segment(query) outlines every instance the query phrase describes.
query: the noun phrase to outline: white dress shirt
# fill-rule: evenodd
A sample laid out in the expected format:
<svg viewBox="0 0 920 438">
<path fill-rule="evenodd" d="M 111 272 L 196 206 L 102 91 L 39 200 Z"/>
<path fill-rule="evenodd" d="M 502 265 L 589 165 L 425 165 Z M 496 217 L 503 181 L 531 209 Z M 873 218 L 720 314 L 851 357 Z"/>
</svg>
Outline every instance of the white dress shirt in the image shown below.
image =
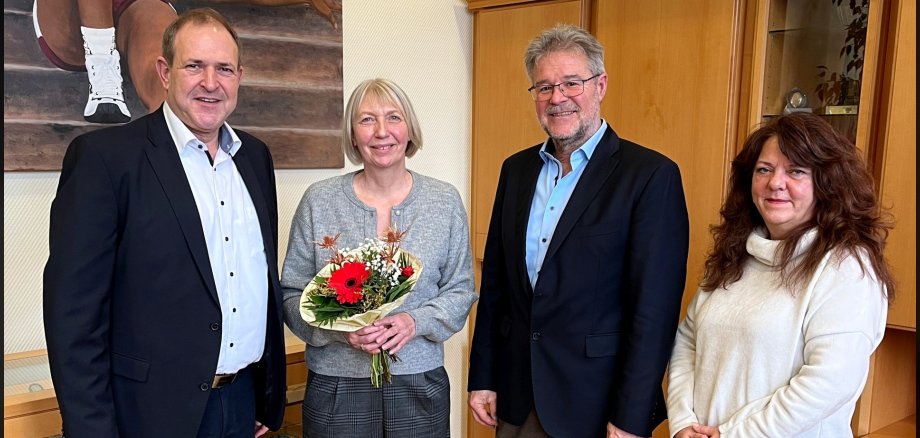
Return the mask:
<svg viewBox="0 0 920 438">
<path fill-rule="evenodd" d="M 220 352 L 216 370 L 217 374 L 233 373 L 260 359 L 263 353 L 266 333 L 268 289 L 267 261 L 259 221 L 250 195 L 232 159 L 241 146 L 241 141 L 228 124 L 224 123 L 219 134 L 219 147 L 216 155 L 212 161 L 207 146 L 200 141 L 171 110 L 168 104 L 164 103 L 164 113 L 170 133 L 178 149 L 179 156 L 197 205 L 222 313 Z"/>
<path fill-rule="evenodd" d="M 588 140 L 570 155 L 571 172 L 563 176 L 563 165 L 547 150 L 551 139 L 546 140 L 539 152 L 540 157 L 544 162 L 538 178 L 528 220 L 525 244 L 525 261 L 531 286 L 535 287 L 546 253 L 554 235 L 555 229 L 593 153 L 608 127 L 606 121 L 602 121 L 601 126 Z"/>
</svg>

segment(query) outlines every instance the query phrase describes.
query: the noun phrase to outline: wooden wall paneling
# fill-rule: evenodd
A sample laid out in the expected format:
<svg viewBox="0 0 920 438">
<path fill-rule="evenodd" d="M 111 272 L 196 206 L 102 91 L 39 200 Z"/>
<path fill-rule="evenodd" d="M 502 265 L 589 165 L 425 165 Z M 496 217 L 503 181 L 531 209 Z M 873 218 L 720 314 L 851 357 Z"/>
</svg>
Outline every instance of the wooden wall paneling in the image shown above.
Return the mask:
<svg viewBox="0 0 920 438">
<path fill-rule="evenodd" d="M 916 0 L 892 2 L 888 53 L 884 74 L 886 78 L 882 93 L 877 146 L 876 165 L 882 204 L 890 208 L 895 220 L 895 227 L 889 236 L 886 254 L 894 269 L 897 283 L 897 296 L 889 310 L 888 324 L 916 330 L 916 121 Z"/>
<path fill-rule="evenodd" d="M 532 100 L 527 91 L 530 83 L 523 65 L 523 54 L 528 42 L 542 30 L 560 22 L 579 24 L 582 3 L 578 0 L 558 2 L 548 2 L 474 11 L 473 176 L 473 210 L 474 254 L 477 260 L 481 260 L 499 174 L 502 161 L 515 152 L 544 140 L 546 136 L 537 122 Z"/>
<path fill-rule="evenodd" d="M 608 91 L 602 106 L 602 114 L 620 136 L 664 153 L 680 166 L 690 217 L 690 251 L 687 282 L 684 297 L 683 309 L 696 292 L 706 254 L 712 244 L 708 225 L 717 223 L 729 161 L 734 156 L 738 110 L 741 88 L 741 66 L 745 5 L 743 1 L 700 0 L 696 1 L 666 0 L 636 2 L 623 0 L 598 2 L 597 6 L 598 38 L 606 48 Z"/>
<path fill-rule="evenodd" d="M 916 1 L 893 1 L 888 3 L 888 10 L 880 13 L 887 33 L 883 35 L 884 54 L 879 60 L 877 115 L 874 125 L 872 151 L 873 170 L 878 179 L 882 205 L 890 208 L 895 220 L 895 227 L 889 236 L 886 255 L 892 266 L 897 284 L 897 297 L 889 308 L 888 323 L 890 328 L 874 357 L 873 366 L 865 389 L 858 405 L 854 428 L 860 436 L 870 432 L 876 437 L 881 428 L 887 436 L 915 436 L 916 339 L 916 126 L 914 121 L 916 116 L 916 38 Z M 885 427 L 908 414 L 915 415 L 901 426 L 912 426 L 913 433 L 900 433 Z M 869 84 L 864 80 L 862 86 L 864 91 Z"/>
<path fill-rule="evenodd" d="M 858 417 L 854 420 L 858 435 L 872 432 L 870 437 L 916 436 L 916 132 L 916 2 L 897 0 L 888 3 L 889 9 L 883 15 L 886 29 L 884 55 L 876 80 L 880 83 L 877 102 L 877 117 L 875 121 L 873 167 L 878 180 L 882 205 L 890 208 L 895 220 L 895 226 L 887 240 L 886 255 L 894 271 L 898 294 L 889 309 L 888 322 L 890 328 L 875 355 L 869 381 L 857 409 Z M 862 86 L 864 91 L 868 84 L 864 79 Z"/>
</svg>

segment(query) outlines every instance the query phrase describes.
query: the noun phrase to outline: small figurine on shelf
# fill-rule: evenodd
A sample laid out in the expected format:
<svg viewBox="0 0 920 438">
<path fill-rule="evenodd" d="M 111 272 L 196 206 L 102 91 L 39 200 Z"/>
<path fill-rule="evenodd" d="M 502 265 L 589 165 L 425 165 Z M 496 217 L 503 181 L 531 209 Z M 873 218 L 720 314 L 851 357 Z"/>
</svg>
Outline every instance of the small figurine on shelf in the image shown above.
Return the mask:
<svg viewBox="0 0 920 438">
<path fill-rule="evenodd" d="M 789 114 L 795 112 L 813 112 L 812 108 L 808 108 L 808 100 L 806 94 L 799 87 L 794 87 L 786 94 L 785 99 L 786 104 L 783 111 L 783 114 Z"/>
</svg>

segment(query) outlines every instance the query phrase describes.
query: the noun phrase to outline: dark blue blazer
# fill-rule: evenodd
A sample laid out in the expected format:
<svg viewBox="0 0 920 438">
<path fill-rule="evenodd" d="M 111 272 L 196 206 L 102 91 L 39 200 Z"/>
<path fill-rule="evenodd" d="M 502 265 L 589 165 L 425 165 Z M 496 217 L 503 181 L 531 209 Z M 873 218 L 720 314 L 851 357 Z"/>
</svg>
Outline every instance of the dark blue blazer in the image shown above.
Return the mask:
<svg viewBox="0 0 920 438">
<path fill-rule="evenodd" d="M 202 227 L 194 198 L 161 109 L 128 124 L 90 132 L 74 139 L 65 154 L 58 189 L 51 208 L 50 254 L 44 273 L 44 323 L 53 384 L 61 411 L 65 436 L 70 437 L 193 437 L 198 431 L 217 364 L 221 337 L 221 312 Z M 275 430 L 281 425 L 285 398 L 285 360 L 280 291 L 277 268 L 277 202 L 272 160 L 266 145 L 252 136 L 237 130 L 243 144 L 233 159 L 252 198 L 260 224 L 268 266 L 265 281 L 270 285 L 264 357 L 255 366 L 257 419 Z"/>
<path fill-rule="evenodd" d="M 667 416 L 661 385 L 676 331 L 685 281 L 689 230 L 687 210 L 678 166 L 661 154 L 620 138 L 609 127 L 598 145 L 558 222 L 535 287 L 531 287 L 525 266 L 525 235 L 537 178 L 543 164 L 536 145 L 509 157 L 502 166 L 485 248 L 479 302 L 471 353 L 468 390 L 496 390 L 499 419 L 520 425 L 534 407 L 547 434 L 560 437 L 605 437 L 607 422 L 636 435 L 647 436 Z"/>
</svg>

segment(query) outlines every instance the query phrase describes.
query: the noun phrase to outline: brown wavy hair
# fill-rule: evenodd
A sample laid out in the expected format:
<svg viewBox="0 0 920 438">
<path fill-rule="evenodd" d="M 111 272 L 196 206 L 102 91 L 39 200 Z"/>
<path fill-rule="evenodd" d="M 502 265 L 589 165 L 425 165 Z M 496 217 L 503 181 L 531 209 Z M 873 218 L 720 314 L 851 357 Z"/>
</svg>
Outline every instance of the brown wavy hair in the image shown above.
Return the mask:
<svg viewBox="0 0 920 438">
<path fill-rule="evenodd" d="M 779 246 L 782 283 L 793 290 L 809 281 L 825 254 L 834 251 L 841 255 L 854 255 L 865 275 L 864 257 L 868 261 L 875 276 L 885 287 L 889 302 L 894 298 L 895 286 L 891 272 L 883 253 L 888 234 L 893 225 L 889 211 L 880 207 L 872 175 L 852 142 L 840 134 L 821 117 L 810 113 L 793 113 L 774 118 L 750 134 L 740 152 L 732 162 L 728 193 L 720 211 L 721 223 L 710 228 L 715 244 L 707 257 L 701 288 L 706 291 L 724 288 L 742 278 L 744 262 L 747 258 L 746 241 L 751 232 L 765 224 L 754 203 L 752 195 L 752 178 L 755 165 L 767 140 L 776 138 L 781 152 L 795 165 L 812 169 L 815 206 L 815 217 L 792 231 Z M 794 251 L 803 235 L 812 228 L 818 229 L 815 241 L 804 253 L 801 261 L 792 262 Z"/>
</svg>

